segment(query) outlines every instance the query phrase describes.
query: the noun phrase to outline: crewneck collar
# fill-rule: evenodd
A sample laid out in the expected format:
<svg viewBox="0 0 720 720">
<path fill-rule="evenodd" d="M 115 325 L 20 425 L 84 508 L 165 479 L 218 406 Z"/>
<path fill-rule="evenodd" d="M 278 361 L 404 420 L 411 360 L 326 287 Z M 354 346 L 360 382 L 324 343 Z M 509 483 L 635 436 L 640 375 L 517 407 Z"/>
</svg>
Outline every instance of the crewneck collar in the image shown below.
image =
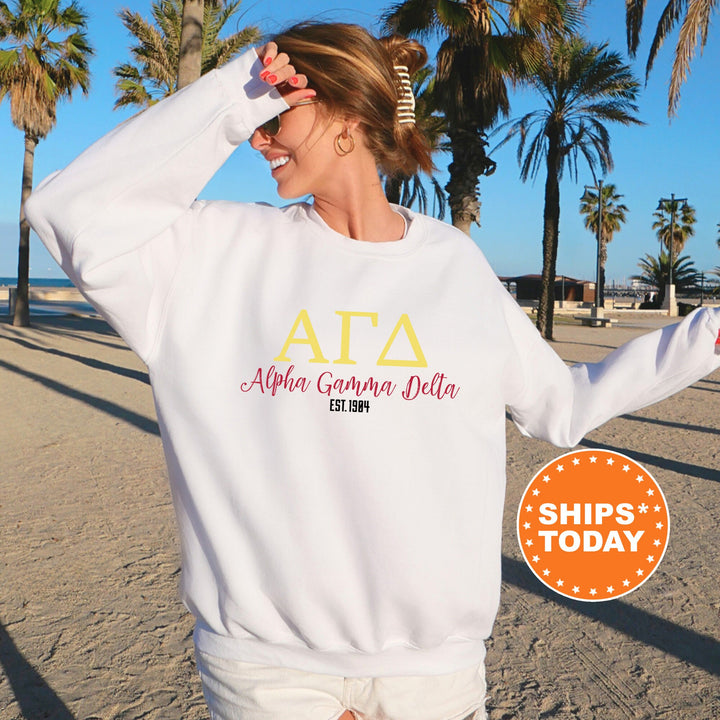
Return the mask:
<svg viewBox="0 0 720 720">
<path fill-rule="evenodd" d="M 346 250 L 354 253 L 372 256 L 401 256 L 410 254 L 420 248 L 425 240 L 425 230 L 416 214 L 402 206 L 391 204 L 392 209 L 400 215 L 405 222 L 406 230 L 403 238 L 393 241 L 378 242 L 358 240 L 351 238 L 336 231 L 329 227 L 311 203 L 304 203 L 308 219 L 316 225 L 323 235 L 330 236 L 331 241 Z"/>
</svg>

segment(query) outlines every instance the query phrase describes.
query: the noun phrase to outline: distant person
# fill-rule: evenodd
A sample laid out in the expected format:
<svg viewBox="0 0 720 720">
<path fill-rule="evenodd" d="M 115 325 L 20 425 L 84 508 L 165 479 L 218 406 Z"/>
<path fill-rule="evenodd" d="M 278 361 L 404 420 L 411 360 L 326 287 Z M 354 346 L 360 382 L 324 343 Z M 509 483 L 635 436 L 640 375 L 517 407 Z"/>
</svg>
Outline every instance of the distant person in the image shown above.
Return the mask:
<svg viewBox="0 0 720 720">
<path fill-rule="evenodd" d="M 415 119 L 410 77 L 427 61 L 423 46 L 398 36 L 376 39 L 355 25 L 310 23 L 296 26 L 124 123 L 37 189 L 25 206 L 31 223 L 64 270 L 149 367 L 184 556 L 181 597 L 196 619 L 196 656 L 212 718 L 219 720 L 351 720 L 443 720 L 485 717 L 484 649 L 498 608 L 505 467 L 505 407 L 523 433 L 569 448 L 604 421 L 665 397 L 720 366 L 714 347 L 720 312 L 700 309 L 679 324 L 631 341 L 599 364 L 564 365 L 499 281 L 470 238 L 448 225 L 387 202 L 379 175 L 431 170 L 430 149 Z M 281 198 L 313 197 L 284 207 L 195 199 L 239 143 L 247 141 L 265 157 Z"/>
</svg>

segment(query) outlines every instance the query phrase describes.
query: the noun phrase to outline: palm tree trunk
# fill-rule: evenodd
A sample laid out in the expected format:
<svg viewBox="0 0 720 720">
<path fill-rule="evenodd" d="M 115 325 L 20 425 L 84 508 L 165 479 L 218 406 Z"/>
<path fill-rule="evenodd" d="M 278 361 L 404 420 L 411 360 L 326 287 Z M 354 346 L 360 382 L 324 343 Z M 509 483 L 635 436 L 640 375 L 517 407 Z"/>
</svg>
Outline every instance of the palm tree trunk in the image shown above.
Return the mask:
<svg viewBox="0 0 720 720">
<path fill-rule="evenodd" d="M 480 225 L 480 204 L 478 188 L 479 176 L 492 174 L 496 164 L 488 158 L 485 150 L 487 143 L 482 134 L 475 128 L 450 128 L 448 134 L 452 150 L 453 159 L 449 166 L 450 179 L 445 188 L 448 194 L 448 203 L 451 210 L 452 224 L 469 235 L 473 223 Z"/>
<path fill-rule="evenodd" d="M 545 199 L 543 221 L 543 263 L 541 292 L 538 309 L 537 328 L 546 339 L 553 340 L 556 265 L 558 246 L 560 204 L 559 189 L 559 165 L 560 161 L 559 144 L 557 137 L 550 135 L 546 161 L 547 167 L 547 175 L 545 187 Z"/>
<path fill-rule="evenodd" d="M 200 77 L 202 65 L 202 41 L 204 6 L 204 0 L 184 0 L 183 7 L 182 27 L 180 43 L 177 87 L 178 91 Z"/>
<path fill-rule="evenodd" d="M 385 182 L 384 191 L 388 202 L 398 205 L 400 204 L 401 195 L 402 181 L 398 175 L 386 177 Z"/>
<path fill-rule="evenodd" d="M 24 212 L 25 203 L 32 190 L 34 158 L 34 154 L 38 139 L 32 135 L 25 133 L 25 148 L 23 168 L 19 227 L 20 231 L 18 261 L 18 274 L 17 291 L 13 325 L 26 327 L 30 324 L 29 301 L 29 245 L 30 227 Z"/>
</svg>

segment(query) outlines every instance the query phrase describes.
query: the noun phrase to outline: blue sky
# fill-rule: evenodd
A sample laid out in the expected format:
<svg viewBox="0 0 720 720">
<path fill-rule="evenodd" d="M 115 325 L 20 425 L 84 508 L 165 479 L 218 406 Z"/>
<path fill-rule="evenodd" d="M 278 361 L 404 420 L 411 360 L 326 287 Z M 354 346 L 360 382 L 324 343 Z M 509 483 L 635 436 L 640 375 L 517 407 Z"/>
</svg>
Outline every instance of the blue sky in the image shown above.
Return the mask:
<svg viewBox="0 0 720 720">
<path fill-rule="evenodd" d="M 652 230 L 652 215 L 660 197 L 687 197 L 697 212 L 696 234 L 685 248 L 699 270 L 707 271 L 720 266 L 720 251 L 716 244 L 720 211 L 717 175 L 720 164 L 720 137 L 717 119 L 720 113 L 720 41 L 716 28 L 712 28 L 704 56 L 694 59 L 689 80 L 683 88 L 678 117 L 670 123 L 666 113 L 666 96 L 674 38 L 664 46 L 640 98 L 640 115 L 645 127 L 610 127 L 615 168 L 604 180 L 615 183 L 630 210 L 628 221 L 609 246 L 608 279 L 619 283 L 637 271 L 637 260 L 646 253 L 657 254 L 658 242 Z M 115 13 L 124 6 L 149 16 L 151 0 L 81 0 L 90 15 L 89 36 L 96 50 L 91 91 L 87 99 L 79 95 L 59 108 L 57 128 L 36 148 L 35 183 L 72 160 L 78 153 L 132 113 L 113 111 L 114 89 L 113 67 L 128 59 L 127 48 L 132 42 Z M 514 144 L 508 144 L 493 153 L 499 167 L 493 176 L 481 179 L 482 227 L 473 229 L 473 237 L 499 275 L 538 273 L 541 269 L 541 235 L 544 177 L 524 184 L 520 180 Z M 240 25 L 255 24 L 270 34 L 294 21 L 310 18 L 357 22 L 377 31 L 377 18 L 390 2 L 377 0 L 306 0 L 301 4 L 287 0 L 244 0 Z M 15 276 L 17 259 L 17 227 L 23 147 L 22 135 L 10 122 L 8 101 L 0 103 L 0 276 Z M 595 245 L 577 210 L 584 184 L 593 184 L 589 170 L 581 165 L 577 185 L 566 177 L 561 184 L 561 215 L 558 272 L 585 279 L 595 277 Z M 202 196 L 247 201 L 279 202 L 267 166 L 248 146 L 241 147 L 207 187 Z M 624 54 L 624 0 L 596 0 L 590 10 L 586 35 L 595 42 L 608 41 L 611 48 Z M 35 237 L 31 249 L 31 276 L 60 278 L 61 274 Z M 642 47 L 633 66 L 640 79 L 644 79 L 644 64 L 660 4 L 648 3 Z M 512 118 L 541 107 L 542 100 L 526 90 L 512 95 Z M 438 157 L 439 178 L 444 185 L 449 156 Z"/>
</svg>

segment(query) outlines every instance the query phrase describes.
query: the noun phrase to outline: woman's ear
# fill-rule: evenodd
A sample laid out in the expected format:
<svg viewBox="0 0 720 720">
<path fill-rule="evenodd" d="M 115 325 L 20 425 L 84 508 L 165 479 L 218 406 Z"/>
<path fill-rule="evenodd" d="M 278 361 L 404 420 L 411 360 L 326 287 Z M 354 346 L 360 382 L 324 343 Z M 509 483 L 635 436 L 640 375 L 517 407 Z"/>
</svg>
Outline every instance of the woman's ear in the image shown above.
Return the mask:
<svg viewBox="0 0 720 720">
<path fill-rule="evenodd" d="M 353 117 L 342 117 L 343 129 L 344 131 L 352 134 L 360 128 L 361 122 L 359 118 Z"/>
</svg>

